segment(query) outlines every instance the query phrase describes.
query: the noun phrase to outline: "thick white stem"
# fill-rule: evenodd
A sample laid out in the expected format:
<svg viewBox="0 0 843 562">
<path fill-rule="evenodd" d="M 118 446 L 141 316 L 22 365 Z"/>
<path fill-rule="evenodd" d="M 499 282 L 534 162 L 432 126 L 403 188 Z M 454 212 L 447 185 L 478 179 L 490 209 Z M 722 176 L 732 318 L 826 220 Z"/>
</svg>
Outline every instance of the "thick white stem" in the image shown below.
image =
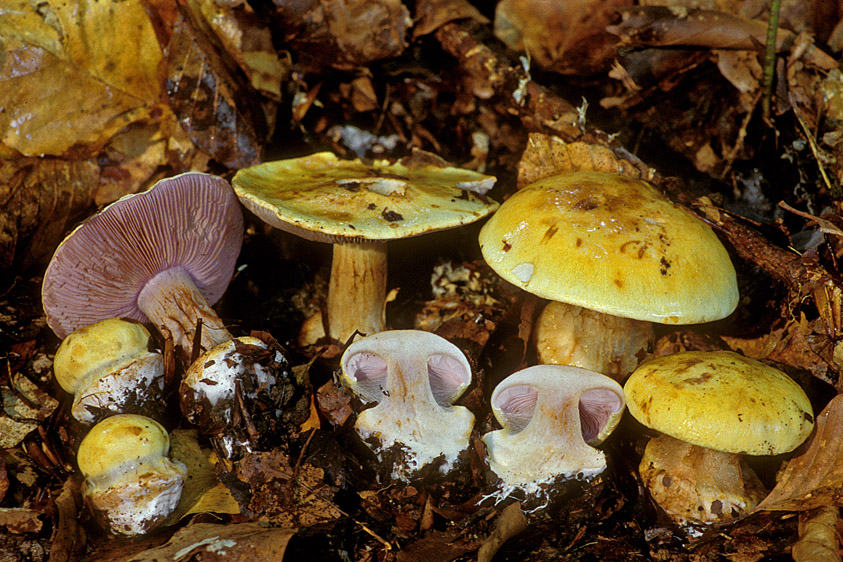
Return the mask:
<svg viewBox="0 0 843 562">
<path fill-rule="evenodd" d="M 164 336 L 172 339 L 183 360 L 189 360 L 193 349 L 193 342 L 198 321 L 202 320 L 202 331 L 199 344 L 201 353 L 233 338 L 215 311 L 211 308 L 194 283 L 188 272 L 179 266 L 161 272 L 150 280 L 139 293 L 137 302 L 140 309 Z"/>
<path fill-rule="evenodd" d="M 619 317 L 560 302 L 550 302 L 541 313 L 535 327 L 537 352 L 540 363 L 569 365 L 589 369 L 621 381 L 638 366 L 639 355 L 647 351 L 653 336 L 652 326 L 650 322 Z"/>
<path fill-rule="evenodd" d="M 327 300 L 327 316 L 328 334 L 334 341 L 345 342 L 356 331 L 368 335 L 383 331 L 385 324 L 384 309 L 386 293 L 387 259 L 385 242 L 367 242 L 365 243 L 337 244 L 333 245 L 333 260 Z"/>
</svg>

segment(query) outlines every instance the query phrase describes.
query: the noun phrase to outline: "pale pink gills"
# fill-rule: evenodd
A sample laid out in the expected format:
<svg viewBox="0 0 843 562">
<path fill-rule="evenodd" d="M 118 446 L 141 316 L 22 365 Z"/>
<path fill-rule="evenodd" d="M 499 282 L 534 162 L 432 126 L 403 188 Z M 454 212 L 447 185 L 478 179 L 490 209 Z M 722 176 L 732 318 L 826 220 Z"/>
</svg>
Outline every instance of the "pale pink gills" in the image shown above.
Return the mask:
<svg viewBox="0 0 843 562">
<path fill-rule="evenodd" d="M 167 337 L 171 337 L 184 358 L 189 356 L 197 322 L 202 321 L 202 348 L 207 349 L 230 338 L 229 333 L 211 306 L 221 297 L 231 279 L 243 236 L 243 217 L 238 201 L 231 187 L 224 179 L 201 173 L 187 173 L 160 181 L 147 191 L 122 198 L 88 219 L 73 231 L 57 249 L 45 273 L 42 296 L 48 324 L 59 337 L 64 338 L 72 331 L 106 318 L 123 317 L 152 323 Z"/>
<path fill-rule="evenodd" d="M 187 469 L 181 462 L 169 460 L 169 437 L 165 429 L 152 419 L 130 414 L 119 414 L 105 419 L 94 426 L 81 442 L 77 455 L 77 463 L 83 476 L 82 495 L 104 528 L 111 533 L 132 536 L 146 533 L 165 520 L 178 504 L 187 474 Z"/>
<path fill-rule="evenodd" d="M 792 451 L 810 435 L 814 424 L 812 405 L 800 386 L 781 371 L 757 361 L 729 351 L 706 352 L 689 351 L 656 358 L 641 365 L 627 380 L 624 390 L 630 412 L 640 423 L 665 434 L 649 443 L 640 464 L 641 476 L 651 494 L 669 516 L 691 533 L 697 533 L 699 526 L 729 519 L 750 509 L 763 497 L 756 477 L 741 463 L 740 454 L 761 455 L 778 455 Z M 722 467 L 715 478 L 704 471 L 715 465 Z M 688 446 L 673 446 L 677 439 Z"/>
<path fill-rule="evenodd" d="M 456 227 L 482 219 L 494 211 L 498 205 L 482 195 L 495 183 L 495 178 L 465 169 L 427 165 L 413 167 L 380 159 L 367 164 L 359 160 L 341 160 L 331 153 L 324 152 L 303 157 L 270 162 L 238 171 L 231 181 L 244 206 L 269 225 L 305 238 L 333 244 L 333 257 L 327 304 L 327 330 L 321 332 L 343 343 L 356 331 L 369 335 L 383 330 L 387 267 L 386 242 Z M 305 344 L 321 334 L 310 325 Z"/>
<path fill-rule="evenodd" d="M 502 429 L 488 433 L 483 437 L 490 469 L 499 479 L 497 491 L 492 495 L 502 500 L 517 489 L 537 498 L 547 498 L 555 485 L 570 479 L 591 479 L 606 469 L 605 454 L 593 447 L 603 442 L 619 423 L 624 409 L 623 389 L 612 378 L 581 368 L 558 365 L 536 365 L 514 373 L 498 384 L 491 397 L 492 410 Z"/>
<path fill-rule="evenodd" d="M 567 362 L 622 379 L 637 365 L 637 355 L 648 346 L 653 331 L 649 323 L 692 324 L 722 319 L 736 308 L 738 300 L 737 278 L 729 255 L 710 228 L 688 211 L 670 201 L 646 182 L 603 172 L 575 172 L 548 177 L 531 184 L 514 193 L 486 223 L 478 236 L 485 261 L 504 279 L 542 298 L 562 303 L 539 319 L 540 355 L 545 362 Z M 616 322 L 599 320 L 600 313 L 628 319 Z M 587 315 L 579 311 L 580 307 L 596 312 Z M 582 353 L 585 348 L 605 350 Z M 590 334 L 598 334 L 593 342 Z"/>
<path fill-rule="evenodd" d="M 460 456 L 467 448 L 475 417 L 466 407 L 452 405 L 472 382 L 472 374 L 467 359 L 457 347 L 441 337 L 431 333 L 413 330 L 383 331 L 351 343 L 341 358 L 342 383 L 365 403 L 375 404 L 359 414 L 355 423 L 356 432 L 383 461 L 388 450 L 398 450 L 397 459 L 389 469 L 389 477 L 406 482 L 416 477 L 420 469 L 433 462 L 439 463 L 439 474 L 446 474 L 454 468 Z"/>
<path fill-rule="evenodd" d="M 143 414 L 155 418 L 160 417 L 164 411 L 164 360 L 160 353 L 149 350 L 151 336 L 144 326 L 135 321 L 114 318 L 100 321 L 86 327 L 77 329 L 64 339 L 56 352 L 53 367 L 56 380 L 63 389 L 75 397 L 70 411 L 76 419 L 84 423 L 93 423 L 104 417 L 117 413 Z"/>
</svg>

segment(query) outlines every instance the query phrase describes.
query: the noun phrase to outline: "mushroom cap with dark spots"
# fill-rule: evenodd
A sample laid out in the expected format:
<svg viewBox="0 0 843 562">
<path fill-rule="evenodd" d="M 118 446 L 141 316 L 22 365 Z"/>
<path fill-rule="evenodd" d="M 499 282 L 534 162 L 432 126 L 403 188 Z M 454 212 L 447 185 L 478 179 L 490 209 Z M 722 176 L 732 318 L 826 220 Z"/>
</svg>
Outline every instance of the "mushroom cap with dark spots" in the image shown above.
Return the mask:
<svg viewBox="0 0 843 562">
<path fill-rule="evenodd" d="M 599 172 L 574 172 L 547 177 L 524 187 L 511 196 L 485 224 L 479 236 L 482 254 L 489 265 L 504 279 L 542 298 L 566 303 L 617 316 L 668 324 L 691 324 L 711 321 L 727 317 L 737 307 L 738 293 L 736 274 L 728 253 L 710 228 L 687 210 L 673 203 L 648 183 L 619 175 Z"/>
<path fill-rule="evenodd" d="M 692 444 L 725 452 L 758 455 L 773 455 L 789 452 L 802 443 L 811 433 L 814 423 L 812 405 L 801 387 L 784 373 L 760 362 L 729 351 L 689 351 L 656 358 L 639 366 L 625 383 L 624 390 L 629 411 L 643 425 Z"/>
<path fill-rule="evenodd" d="M 63 338 L 76 329 L 106 318 L 125 317 L 144 322 L 148 320 L 138 307 L 136 298 L 147 282 L 161 272 L 173 268 L 184 268 L 209 305 L 219 300 L 231 279 L 243 236 L 243 219 L 238 200 L 228 182 L 221 178 L 202 173 L 192 172 L 161 180 L 146 192 L 127 196 L 113 203 L 77 227 L 58 247 L 45 273 L 42 296 L 48 324 L 59 337 Z"/>
</svg>

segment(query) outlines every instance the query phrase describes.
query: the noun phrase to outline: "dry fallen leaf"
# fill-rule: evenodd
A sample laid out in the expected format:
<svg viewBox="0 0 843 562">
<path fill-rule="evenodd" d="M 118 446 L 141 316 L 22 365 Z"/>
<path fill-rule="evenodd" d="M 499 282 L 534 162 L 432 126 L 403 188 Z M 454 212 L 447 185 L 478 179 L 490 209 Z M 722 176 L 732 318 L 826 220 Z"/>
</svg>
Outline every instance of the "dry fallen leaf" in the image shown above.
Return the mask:
<svg viewBox="0 0 843 562">
<path fill-rule="evenodd" d="M 841 562 L 841 557 L 838 547 L 839 539 L 837 529 L 837 525 L 839 518 L 839 508 L 835 506 L 822 508 L 812 512 L 800 514 L 799 531 L 800 539 L 792 546 L 792 555 L 795 562 Z"/>
<path fill-rule="evenodd" d="M 815 431 L 809 443 L 801 447 L 798 454 L 788 463 L 775 487 L 753 511 L 769 510 L 774 511 L 805 511 L 832 505 L 839 506 L 843 505 L 843 395 L 836 395 L 816 418 Z"/>
<path fill-rule="evenodd" d="M 240 514 L 239 505 L 230 492 L 217 478 L 214 471 L 214 465 L 219 462 L 213 450 L 202 448 L 198 441 L 198 431 L 192 430 L 177 429 L 170 432 L 170 458 L 184 463 L 188 469 L 188 475 L 183 488 L 180 501 L 175 510 L 168 518 L 164 525 L 173 524 L 189 514 L 203 513 Z"/>
<path fill-rule="evenodd" d="M 647 179 L 636 165 L 620 156 L 608 147 L 598 144 L 590 144 L 583 142 L 566 142 L 559 137 L 538 133 L 530 133 L 526 147 L 519 162 L 517 183 L 519 188 L 549 176 L 565 172 L 582 171 L 601 171 L 621 174 L 634 178 Z"/>
<path fill-rule="evenodd" d="M 181 529 L 165 544 L 156 548 L 150 548 L 118 558 L 107 555 L 89 558 L 90 562 L 159 562 L 163 561 L 182 562 L 193 560 L 236 562 L 278 562 L 282 560 L 289 541 L 296 533 L 296 529 L 271 527 L 260 523 L 243 523 L 214 524 L 206 523 L 192 523 Z"/>
</svg>

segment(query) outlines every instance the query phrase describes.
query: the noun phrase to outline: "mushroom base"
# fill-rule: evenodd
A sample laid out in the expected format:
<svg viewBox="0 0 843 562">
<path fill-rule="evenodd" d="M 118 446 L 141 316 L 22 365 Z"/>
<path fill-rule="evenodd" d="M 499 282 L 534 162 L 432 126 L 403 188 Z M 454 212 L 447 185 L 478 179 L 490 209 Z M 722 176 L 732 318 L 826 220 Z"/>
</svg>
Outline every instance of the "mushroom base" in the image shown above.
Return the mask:
<svg viewBox="0 0 843 562">
<path fill-rule="evenodd" d="M 663 435 L 651 440 L 647 445 L 639 469 L 642 480 L 653 498 L 669 517 L 687 531 L 693 532 L 693 527 L 728 520 L 751 509 L 765 497 L 767 491 L 754 472 L 743 462 L 738 454 L 722 452 L 690 444 L 667 435 Z"/>
</svg>

